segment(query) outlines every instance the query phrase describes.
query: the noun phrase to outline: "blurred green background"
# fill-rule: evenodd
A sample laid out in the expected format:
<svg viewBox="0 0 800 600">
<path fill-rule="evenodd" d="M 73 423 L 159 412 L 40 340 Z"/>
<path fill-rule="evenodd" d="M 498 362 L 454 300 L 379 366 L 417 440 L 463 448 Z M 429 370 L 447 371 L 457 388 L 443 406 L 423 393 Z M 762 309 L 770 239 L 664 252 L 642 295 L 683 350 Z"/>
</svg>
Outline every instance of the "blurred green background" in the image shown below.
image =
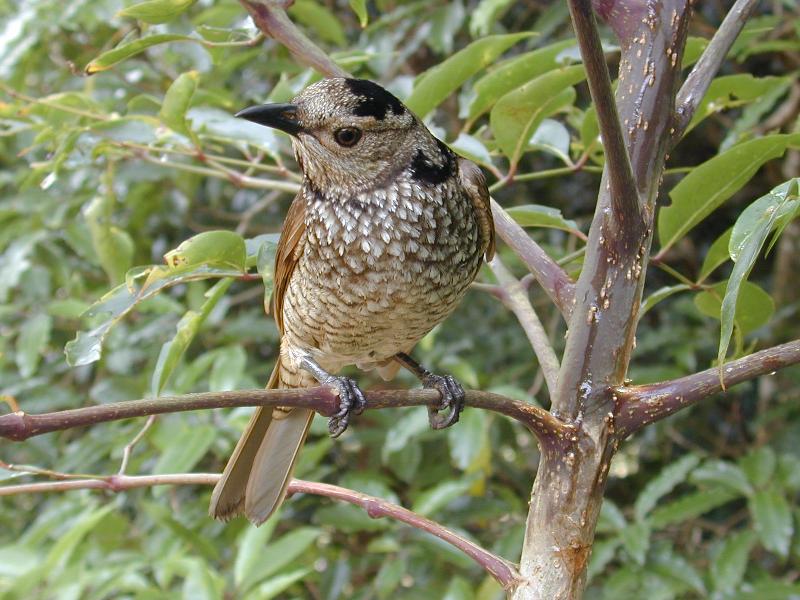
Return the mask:
<svg viewBox="0 0 800 600">
<path fill-rule="evenodd" d="M 143 5 L 115 0 L 0 2 L 0 395 L 13 397 L 26 412 L 42 412 L 161 395 L 262 387 L 269 375 L 277 348 L 277 330 L 264 311 L 262 278 L 216 279 L 268 263 L 269 253 L 298 178 L 287 137 L 232 119 L 231 114 L 254 103 L 287 100 L 319 76 L 300 66 L 277 42 L 261 39 L 242 6 L 232 0 L 158 0 Z M 431 536 L 320 497 L 294 497 L 285 504 L 279 517 L 257 530 L 240 519 L 223 525 L 206 517 L 210 488 L 186 486 L 111 493 L 89 491 L 0 497 L 0 598 L 311 598 L 490 600 L 503 596 L 497 585 L 470 560 Z M 602 152 L 586 84 L 565 85 L 532 130 L 515 122 L 516 88 L 577 58 L 565 3 L 558 2 L 296 1 L 287 13 L 306 33 L 350 72 L 382 83 L 414 107 L 438 136 L 483 165 L 492 185 L 515 165 L 517 181 L 496 186 L 494 194 L 543 246 L 576 275 L 600 179 Z M 623 445 L 614 462 L 590 568 L 589 598 L 800 598 L 800 370 L 796 367 L 736 388 L 645 430 Z M 400 503 L 445 525 L 516 562 L 539 451 L 522 426 L 491 413 L 467 409 L 456 428 L 430 432 L 424 408 L 368 412 L 338 441 L 328 439 L 324 419 L 317 419 L 295 475 L 340 484 Z M 640 325 L 630 378 L 639 383 L 675 377 L 711 366 L 717 355 L 720 324 L 708 307 L 732 269 L 725 241 L 712 246 L 750 203 L 800 172 L 797 140 L 759 169 L 759 160 L 709 217 L 676 236 L 649 273 L 645 295 L 653 299 Z M 762 2 L 699 111 L 696 125 L 669 158 L 661 201 L 693 168 L 753 139 L 798 132 L 800 17 L 794 0 Z M 546 389 L 528 341 L 511 313 L 492 296 L 475 289 L 455 314 L 420 343 L 415 354 L 423 363 L 458 376 L 463 384 L 547 406 Z M 758 260 L 742 295 L 730 355 L 798 338 L 800 227 L 791 218 L 769 254 Z M 161 415 L 132 450 L 127 474 L 220 472 L 248 418 L 249 409 Z M 145 424 L 140 418 L 0 445 L 2 485 L 47 479 L 20 464 L 72 474 L 105 475 L 119 471 L 124 450 Z M 164 255 L 195 235 L 223 228 L 242 237 L 221 235 L 185 273 L 129 268 L 162 264 Z M 142 272 L 173 284 L 139 303 L 119 289 L 111 313 L 81 316 L 102 295 L 124 281 L 144 287 Z M 714 1 L 698 5 L 685 64 L 693 62 L 729 6 Z M 564 323 L 535 284 L 530 295 L 558 351 L 563 347 Z M 748 170 L 735 163 L 712 173 L 719 190 Z M 358 374 L 364 387 L 417 385 L 409 375 L 385 385 L 370 374 Z M 525 268 L 504 246 L 499 254 L 520 278 Z M 613 71 L 619 55 L 612 34 L 603 30 Z M 67 363 L 63 349 L 81 330 L 83 334 Z M 684 208 L 700 202 L 690 187 Z"/>
</svg>

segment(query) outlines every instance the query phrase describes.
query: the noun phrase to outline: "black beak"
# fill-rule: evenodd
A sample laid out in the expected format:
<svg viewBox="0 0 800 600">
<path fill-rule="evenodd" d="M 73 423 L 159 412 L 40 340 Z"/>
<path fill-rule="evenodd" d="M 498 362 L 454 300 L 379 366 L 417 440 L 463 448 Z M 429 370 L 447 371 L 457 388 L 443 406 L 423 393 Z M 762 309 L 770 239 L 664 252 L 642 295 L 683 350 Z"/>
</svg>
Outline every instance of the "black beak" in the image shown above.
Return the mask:
<svg viewBox="0 0 800 600">
<path fill-rule="evenodd" d="M 281 130 L 291 135 L 295 135 L 304 130 L 297 118 L 297 106 L 289 103 L 279 103 L 250 107 L 236 113 L 235 117 L 245 119 L 258 124 Z"/>
</svg>

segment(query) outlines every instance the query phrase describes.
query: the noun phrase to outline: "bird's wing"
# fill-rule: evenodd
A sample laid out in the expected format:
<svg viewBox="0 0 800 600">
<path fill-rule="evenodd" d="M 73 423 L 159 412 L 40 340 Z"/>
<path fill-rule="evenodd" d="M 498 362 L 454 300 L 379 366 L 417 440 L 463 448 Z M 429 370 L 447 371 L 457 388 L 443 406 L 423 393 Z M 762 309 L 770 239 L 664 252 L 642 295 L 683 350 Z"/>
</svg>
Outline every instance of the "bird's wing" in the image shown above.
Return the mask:
<svg viewBox="0 0 800 600">
<path fill-rule="evenodd" d="M 484 249 L 485 259 L 488 261 L 492 259 L 495 249 L 495 233 L 489 193 L 483 173 L 479 167 L 470 160 L 460 157 L 458 161 L 460 182 L 462 187 L 470 198 L 474 206 L 480 227 L 481 243 Z"/>
<path fill-rule="evenodd" d="M 283 317 L 283 301 L 294 269 L 303 253 L 306 238 L 305 233 L 305 201 L 300 192 L 294 199 L 287 213 L 276 252 L 273 297 L 273 313 L 278 330 L 282 334 L 284 330 Z"/>
</svg>

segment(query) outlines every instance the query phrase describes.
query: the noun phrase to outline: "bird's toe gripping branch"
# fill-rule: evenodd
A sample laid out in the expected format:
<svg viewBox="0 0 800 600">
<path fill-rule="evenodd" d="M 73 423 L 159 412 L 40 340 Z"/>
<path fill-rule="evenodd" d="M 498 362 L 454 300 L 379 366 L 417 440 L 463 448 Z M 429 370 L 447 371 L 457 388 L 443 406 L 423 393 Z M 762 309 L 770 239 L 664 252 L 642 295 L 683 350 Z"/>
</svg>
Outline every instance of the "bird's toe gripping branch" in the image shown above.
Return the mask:
<svg viewBox="0 0 800 600">
<path fill-rule="evenodd" d="M 329 418 L 328 427 L 331 437 L 335 438 L 342 434 L 347 428 L 352 415 L 358 415 L 362 413 L 366 406 L 366 400 L 363 393 L 354 380 L 346 377 L 331 376 L 322 383 L 335 387 L 338 391 L 339 399 L 339 411 Z"/>
<path fill-rule="evenodd" d="M 454 424 L 458 421 L 465 404 L 465 391 L 459 382 L 453 377 L 449 375 L 444 376 L 428 373 L 422 380 L 423 387 L 429 389 L 436 389 L 441 394 L 441 401 L 438 407 L 428 406 L 429 423 L 432 429 L 444 429 Z M 439 411 L 448 411 L 443 413 Z"/>
</svg>

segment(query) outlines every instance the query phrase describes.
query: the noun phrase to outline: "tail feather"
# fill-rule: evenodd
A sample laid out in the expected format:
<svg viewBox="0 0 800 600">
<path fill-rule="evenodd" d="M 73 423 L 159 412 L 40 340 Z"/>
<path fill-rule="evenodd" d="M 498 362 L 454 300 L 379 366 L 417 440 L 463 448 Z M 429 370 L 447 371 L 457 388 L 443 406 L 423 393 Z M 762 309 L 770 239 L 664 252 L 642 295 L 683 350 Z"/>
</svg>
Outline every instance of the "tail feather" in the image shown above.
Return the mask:
<svg viewBox="0 0 800 600">
<path fill-rule="evenodd" d="M 209 514 L 216 519 L 227 520 L 243 512 L 248 519 L 257 525 L 263 523 L 279 506 L 285 497 L 287 488 L 299 450 L 302 446 L 314 415 L 313 411 L 302 409 L 294 409 L 284 412 L 265 407 L 256 410 L 235 448 L 232 455 L 212 493 Z M 280 379 L 280 362 L 278 362 L 267 385 L 268 389 L 289 387 Z"/>
</svg>

